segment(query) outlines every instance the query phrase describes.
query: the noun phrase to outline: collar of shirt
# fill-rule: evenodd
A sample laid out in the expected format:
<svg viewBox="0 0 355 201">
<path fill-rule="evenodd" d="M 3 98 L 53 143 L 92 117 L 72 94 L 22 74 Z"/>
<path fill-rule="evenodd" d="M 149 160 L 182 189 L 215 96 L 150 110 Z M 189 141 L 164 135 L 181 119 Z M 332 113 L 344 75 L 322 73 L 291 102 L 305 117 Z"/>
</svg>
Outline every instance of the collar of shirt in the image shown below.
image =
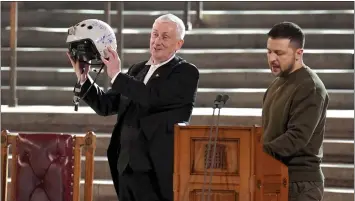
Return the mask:
<svg viewBox="0 0 355 201">
<path fill-rule="evenodd" d="M 149 71 L 147 73 L 145 77 L 143 82 L 146 84 L 155 71 L 161 66 L 167 63 L 172 60 L 175 56 L 175 53 L 172 57 L 165 61 L 161 63 L 157 64 L 153 65 L 155 64 L 152 64 L 152 59 L 151 59 L 144 65 L 150 65 Z"/>
<path fill-rule="evenodd" d="M 156 69 L 165 64 L 171 61 L 175 56 L 175 54 L 173 54 L 169 59 L 161 63 L 157 64 L 153 64 L 152 59 L 151 57 L 149 60 L 145 65 L 152 65 L 150 66 Z"/>
</svg>

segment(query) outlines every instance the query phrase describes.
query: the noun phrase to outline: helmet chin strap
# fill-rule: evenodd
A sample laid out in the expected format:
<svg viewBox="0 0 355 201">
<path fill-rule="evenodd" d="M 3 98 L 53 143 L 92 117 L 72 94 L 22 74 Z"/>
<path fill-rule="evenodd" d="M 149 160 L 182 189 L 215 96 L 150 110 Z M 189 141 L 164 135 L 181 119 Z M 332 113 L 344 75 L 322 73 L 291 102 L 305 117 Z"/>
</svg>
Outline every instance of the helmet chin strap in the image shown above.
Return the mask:
<svg viewBox="0 0 355 201">
<path fill-rule="evenodd" d="M 78 111 L 79 103 L 81 99 L 84 99 L 92 87 L 96 82 L 97 79 L 101 73 L 102 69 L 104 68 L 105 64 L 94 64 L 97 65 L 101 65 L 101 66 L 100 70 L 97 72 L 96 69 L 94 69 L 95 73 L 96 71 L 97 73 L 94 80 L 93 82 L 85 93 L 81 98 L 80 96 L 81 92 L 81 88 L 82 86 L 79 80 L 76 84 L 74 86 L 74 91 L 73 89 L 74 95 L 73 99 L 74 107 L 74 111 Z M 82 75 L 85 71 L 85 68 L 81 68 L 82 72 L 81 73 Z M 91 65 L 93 64 L 89 64 L 91 63 L 86 62 L 87 64 Z"/>
</svg>

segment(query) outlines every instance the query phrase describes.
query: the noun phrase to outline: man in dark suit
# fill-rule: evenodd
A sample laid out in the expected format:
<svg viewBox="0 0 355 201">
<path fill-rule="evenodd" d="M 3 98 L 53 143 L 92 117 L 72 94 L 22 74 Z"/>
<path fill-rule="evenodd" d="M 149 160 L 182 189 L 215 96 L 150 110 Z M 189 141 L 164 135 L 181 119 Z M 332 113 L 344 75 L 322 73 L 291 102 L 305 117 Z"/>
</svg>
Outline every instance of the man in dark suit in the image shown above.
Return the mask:
<svg viewBox="0 0 355 201">
<path fill-rule="evenodd" d="M 111 48 L 107 49 L 105 53 L 106 58 L 101 58 L 107 67 L 108 76 L 112 79 L 112 88 L 105 94 L 96 84 L 88 91 L 92 81 L 88 74 L 88 69 L 81 75 L 78 62 L 74 62 L 69 56 L 81 85 L 80 95 L 87 94 L 83 99 L 97 114 L 104 116 L 117 114 L 117 122 L 113 130 L 111 140 L 107 152 L 108 159 L 112 177 L 117 194 L 120 201 L 155 201 L 160 200 L 173 201 L 173 155 L 174 145 L 173 130 L 174 124 L 181 122 L 189 122 L 195 99 L 199 77 L 199 70 L 192 64 L 187 62 L 174 54 L 182 47 L 185 33 L 184 23 L 177 17 L 171 14 L 167 14 L 157 18 L 153 25 L 150 41 L 151 58 L 131 66 L 126 74 L 121 72 L 121 63 L 116 51 Z"/>
</svg>

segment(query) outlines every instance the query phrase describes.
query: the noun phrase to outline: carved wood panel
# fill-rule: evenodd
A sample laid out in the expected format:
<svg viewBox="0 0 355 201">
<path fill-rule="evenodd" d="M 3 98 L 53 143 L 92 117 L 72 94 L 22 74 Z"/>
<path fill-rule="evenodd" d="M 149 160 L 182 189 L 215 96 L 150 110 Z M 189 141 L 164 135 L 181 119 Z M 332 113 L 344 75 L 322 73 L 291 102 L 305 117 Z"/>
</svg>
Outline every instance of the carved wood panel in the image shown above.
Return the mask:
<svg viewBox="0 0 355 201">
<path fill-rule="evenodd" d="M 266 193 L 265 195 L 264 193 L 263 200 L 264 201 L 280 201 L 279 196 L 279 194 L 277 193 Z"/>
<path fill-rule="evenodd" d="M 191 157 L 190 155 L 191 163 L 191 174 L 196 175 L 203 175 L 204 173 L 205 167 L 207 167 L 207 171 L 209 172 L 213 171 L 213 175 L 228 175 L 239 176 L 240 170 L 240 141 L 238 138 L 236 139 L 227 138 L 219 139 L 216 145 L 216 153 L 214 159 L 214 168 L 211 167 L 212 163 L 213 153 L 214 146 L 210 146 L 210 152 L 208 155 L 208 139 L 198 138 L 191 138 Z"/>
<path fill-rule="evenodd" d="M 227 155 L 226 151 L 226 147 L 224 144 L 220 144 L 218 143 L 212 146 L 213 145 L 210 145 L 206 144 L 204 150 L 205 148 L 204 163 L 205 167 L 208 169 L 226 169 L 227 162 L 226 155 Z"/>
<path fill-rule="evenodd" d="M 198 189 L 200 190 L 194 190 L 190 192 L 189 201 L 202 201 L 203 195 L 204 193 L 204 200 L 207 201 L 239 201 L 239 197 L 238 192 L 231 190 L 211 190 L 210 195 L 210 199 L 208 199 L 208 191 L 205 191 L 203 194 L 202 190 Z"/>
</svg>

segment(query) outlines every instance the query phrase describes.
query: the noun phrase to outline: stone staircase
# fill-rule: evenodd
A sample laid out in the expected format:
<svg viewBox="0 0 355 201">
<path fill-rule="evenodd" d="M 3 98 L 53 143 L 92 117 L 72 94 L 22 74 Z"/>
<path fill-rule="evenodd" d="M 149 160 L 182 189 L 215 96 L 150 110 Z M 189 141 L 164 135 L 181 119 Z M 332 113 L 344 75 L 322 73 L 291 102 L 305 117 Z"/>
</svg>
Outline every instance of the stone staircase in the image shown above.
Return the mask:
<svg viewBox="0 0 355 201">
<path fill-rule="evenodd" d="M 268 68 L 266 60 L 266 34 L 273 25 L 281 21 L 291 21 L 300 25 L 306 33 L 306 45 L 305 62 L 318 73 L 328 89 L 331 100 L 328 113 L 324 149 L 324 161 L 322 168 L 326 177 L 326 185 L 324 201 L 354 201 L 354 108 L 354 29 L 354 2 L 204 2 L 203 23 L 202 28 L 195 28 L 187 33 L 184 46 L 179 54 L 189 61 L 197 65 L 201 74 L 196 107 L 193 112 L 191 124 L 210 124 L 212 111 L 209 107 L 217 93 L 225 93 L 231 96 L 226 108 L 221 111 L 221 125 L 247 125 L 260 124 L 261 104 L 262 95 L 273 78 Z M 9 47 L 9 3 L 1 2 L 2 50 L 1 65 L 1 98 L 2 104 L 1 127 L 14 131 L 43 132 L 61 132 L 76 133 L 94 130 L 98 136 L 95 163 L 95 184 L 94 189 L 95 201 L 111 201 L 116 200 L 105 155 L 111 130 L 115 122 L 115 117 L 100 117 L 82 103 L 78 112 L 74 112 L 71 100 L 75 76 L 65 54 L 66 49 L 65 40 L 67 28 L 80 21 L 89 18 L 104 19 L 104 3 L 98 2 L 81 3 L 77 2 L 19 2 L 18 37 L 18 88 L 19 107 L 8 108 L 10 54 Z M 124 45 L 123 58 L 125 67 L 149 57 L 149 32 L 154 19 L 160 15 L 169 12 L 182 17 L 183 2 L 126 2 L 124 14 Z M 117 24 L 116 10 L 111 10 L 112 25 Z M 104 74 L 97 81 L 102 86 Z M 191 14 L 194 23 L 196 12 L 192 10 Z M 196 4 L 192 3 L 193 10 Z"/>
</svg>

